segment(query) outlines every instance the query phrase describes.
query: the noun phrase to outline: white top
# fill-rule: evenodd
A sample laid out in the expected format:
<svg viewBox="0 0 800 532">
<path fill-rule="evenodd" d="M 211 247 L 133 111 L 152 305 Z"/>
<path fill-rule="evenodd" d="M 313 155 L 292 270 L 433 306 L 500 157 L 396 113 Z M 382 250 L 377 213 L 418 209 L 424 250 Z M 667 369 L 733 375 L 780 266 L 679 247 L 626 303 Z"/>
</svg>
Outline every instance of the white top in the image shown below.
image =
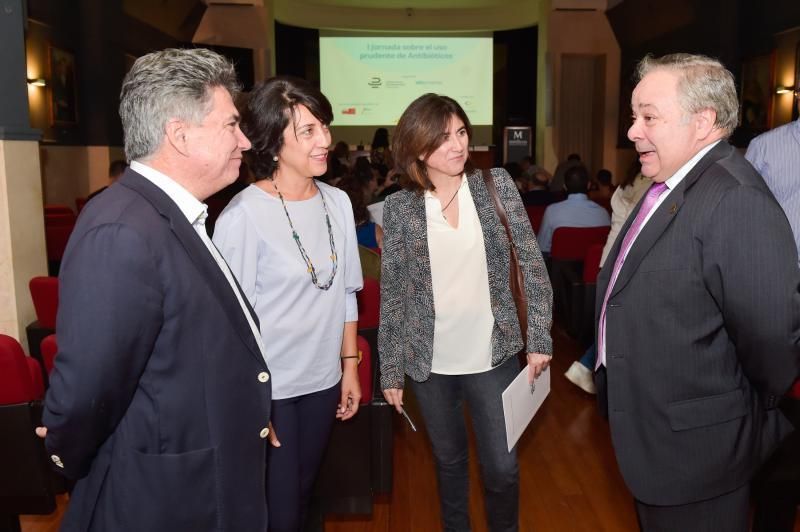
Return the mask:
<svg viewBox="0 0 800 532">
<path fill-rule="evenodd" d="M 207 205 L 201 202 L 179 184 L 164 174 L 138 161 L 132 161 L 130 167 L 158 187 L 173 200 L 197 233 L 221 270 L 232 289 L 252 331 L 263 357 L 267 359 L 265 349 L 261 335 L 250 313 L 245 304 L 241 293 L 237 288 L 231 271 L 213 244 L 207 233 L 205 226 L 205 220 L 207 216 Z"/>
<path fill-rule="evenodd" d="M 431 268 L 435 315 L 432 365 L 431 372 L 441 374 L 466 374 L 483 372 L 491 369 L 491 335 L 494 323 L 490 300 L 487 263 L 482 229 L 466 179 L 464 175 L 458 192 L 459 224 L 457 228 L 452 228 L 443 217 L 440 201 L 428 191 L 425 196 L 427 231 Z"/>
<path fill-rule="evenodd" d="M 234 197 L 218 219 L 215 226 L 214 242 L 230 265 L 243 290 L 259 317 L 262 335 L 271 342 L 267 360 L 273 376 L 273 399 L 284 399 L 328 389 L 341 379 L 340 358 L 344 324 L 358 320 L 356 293 L 363 286 L 352 207 L 345 192 L 317 181 L 327 203 L 338 260 L 338 271 L 329 290 L 321 290 L 313 284 L 305 263 L 295 242 L 280 200 L 253 184 Z M 310 200 L 286 201 L 288 211 L 302 244 L 314 266 L 320 285 L 327 281 L 332 269 L 330 244 L 321 197 L 318 192 Z"/>
</svg>

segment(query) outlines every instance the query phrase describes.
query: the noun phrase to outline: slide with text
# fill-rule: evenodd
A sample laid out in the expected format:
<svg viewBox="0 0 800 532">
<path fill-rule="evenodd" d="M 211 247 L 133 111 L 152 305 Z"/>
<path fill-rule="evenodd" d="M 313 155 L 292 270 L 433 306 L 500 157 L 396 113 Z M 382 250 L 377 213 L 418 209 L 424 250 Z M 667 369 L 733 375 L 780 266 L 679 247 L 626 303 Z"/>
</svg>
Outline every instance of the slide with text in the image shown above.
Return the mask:
<svg viewBox="0 0 800 532">
<path fill-rule="evenodd" d="M 341 126 L 356 125 L 365 126 L 395 125 L 407 105 L 421 95 L 430 92 L 449 96 L 460 103 L 473 125 L 488 125 L 492 124 L 493 44 L 491 37 L 334 37 L 320 36 L 320 72 L 321 88 L 332 104 L 334 113 L 334 125 Z"/>
</svg>

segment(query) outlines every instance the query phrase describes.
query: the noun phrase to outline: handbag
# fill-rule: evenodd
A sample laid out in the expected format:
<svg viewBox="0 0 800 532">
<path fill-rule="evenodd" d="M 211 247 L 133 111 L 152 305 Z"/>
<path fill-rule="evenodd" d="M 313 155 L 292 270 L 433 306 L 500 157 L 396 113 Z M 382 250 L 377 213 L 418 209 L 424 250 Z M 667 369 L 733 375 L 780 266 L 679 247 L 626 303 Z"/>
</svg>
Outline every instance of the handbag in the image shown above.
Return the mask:
<svg viewBox="0 0 800 532">
<path fill-rule="evenodd" d="M 482 176 L 489 194 L 493 201 L 495 209 L 501 222 L 505 229 L 509 243 L 510 249 L 510 287 L 516 308 L 523 344 L 523 348 L 522 353 L 524 354 L 527 344 L 527 297 L 524 288 L 524 279 L 522 271 L 519 264 L 519 260 L 510 229 L 506 211 L 499 197 L 494 181 L 489 173 L 482 170 Z"/>
</svg>

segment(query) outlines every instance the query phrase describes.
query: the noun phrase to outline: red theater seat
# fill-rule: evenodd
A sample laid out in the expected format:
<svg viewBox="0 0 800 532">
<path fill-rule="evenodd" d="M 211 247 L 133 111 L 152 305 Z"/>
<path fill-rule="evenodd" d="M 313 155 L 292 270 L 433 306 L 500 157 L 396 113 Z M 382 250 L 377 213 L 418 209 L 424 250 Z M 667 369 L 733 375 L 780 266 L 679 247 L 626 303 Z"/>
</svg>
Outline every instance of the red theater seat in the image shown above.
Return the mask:
<svg viewBox="0 0 800 532">
<path fill-rule="evenodd" d="M 69 206 L 60 204 L 46 204 L 43 209 L 45 215 L 70 215 L 74 220 L 75 214 Z"/>
<path fill-rule="evenodd" d="M 379 323 L 380 299 L 380 286 L 378 280 L 365 276 L 362 291 L 357 292 L 358 307 L 359 311 L 358 318 L 358 328 L 362 329 L 377 328 Z"/>
<path fill-rule="evenodd" d="M 25 355 L 18 341 L 11 337 L 0 334 L 0 426 L 2 430 L 0 441 L 0 526 L 3 530 L 20 530 L 18 515 L 23 514 L 50 514 L 56 509 L 55 496 L 57 482 L 50 466 L 43 440 L 37 437 L 34 431 L 41 423 L 43 389 L 40 369 L 37 361 Z"/>
<path fill-rule="evenodd" d="M 43 399 L 44 390 L 39 363 L 34 359 L 25 355 L 21 346 L 17 340 L 9 336 L 0 334 L 0 404 L 8 404 L 23 403 Z"/>
<path fill-rule="evenodd" d="M 525 207 L 527 213 L 532 227 L 535 234 L 538 234 L 547 205 L 531 205 Z"/>
<path fill-rule="evenodd" d="M 29 287 L 33 304 L 35 309 L 37 319 L 41 327 L 55 329 L 58 306 L 58 277 L 52 277 L 38 276 L 31 279 L 29 283 Z"/>
<path fill-rule="evenodd" d="M 55 333 L 45 337 L 40 344 L 40 348 L 45 370 L 48 375 L 50 374 L 54 366 L 54 362 L 58 349 L 57 341 Z"/>
<path fill-rule="evenodd" d="M 594 246 L 600 246 L 601 251 L 610 230 L 609 226 L 597 227 L 561 227 L 555 230 L 553 236 L 550 260 L 550 273 L 554 296 L 554 309 L 556 314 L 565 321 L 567 330 L 570 335 L 577 338 L 584 335 L 584 294 L 583 281 L 585 260 L 590 249 Z M 586 272 L 591 276 L 593 272 Z M 599 265 L 599 256 L 596 261 Z"/>
<path fill-rule="evenodd" d="M 610 230 L 610 226 L 601 226 L 597 227 L 560 227 L 554 230 L 551 249 L 551 258 L 555 260 L 562 260 L 583 261 L 589 247 L 595 244 L 599 244 L 604 245 Z"/>
</svg>

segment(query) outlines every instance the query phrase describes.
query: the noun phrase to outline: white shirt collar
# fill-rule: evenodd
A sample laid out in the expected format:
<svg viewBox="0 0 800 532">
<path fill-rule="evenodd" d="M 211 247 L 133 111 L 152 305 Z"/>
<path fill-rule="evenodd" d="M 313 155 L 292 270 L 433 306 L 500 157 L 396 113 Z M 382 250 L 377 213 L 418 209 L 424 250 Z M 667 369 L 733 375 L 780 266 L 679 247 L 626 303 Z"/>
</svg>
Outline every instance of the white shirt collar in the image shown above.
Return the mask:
<svg viewBox="0 0 800 532">
<path fill-rule="evenodd" d="M 201 202 L 196 198 L 187 190 L 170 177 L 147 165 L 138 161 L 132 161 L 129 167 L 147 179 L 160 189 L 172 199 L 190 223 L 194 225 L 202 216 L 204 219 L 207 211 L 207 205 Z"/>
<path fill-rule="evenodd" d="M 686 176 L 693 167 L 715 146 L 721 141 L 717 140 L 701 149 L 700 151 L 680 168 L 678 169 L 676 173 L 665 181 L 665 183 L 670 191 L 674 189 Z"/>
</svg>

